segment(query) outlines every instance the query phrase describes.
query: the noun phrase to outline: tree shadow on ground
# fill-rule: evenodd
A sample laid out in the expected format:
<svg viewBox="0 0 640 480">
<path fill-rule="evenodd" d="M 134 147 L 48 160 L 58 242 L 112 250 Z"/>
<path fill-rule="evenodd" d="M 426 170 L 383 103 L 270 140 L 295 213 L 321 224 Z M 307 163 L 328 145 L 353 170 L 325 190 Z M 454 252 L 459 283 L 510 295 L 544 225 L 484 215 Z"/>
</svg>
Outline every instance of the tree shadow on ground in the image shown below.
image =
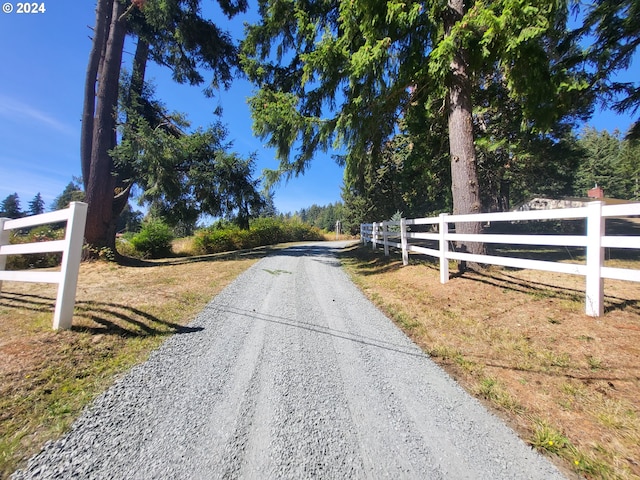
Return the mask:
<svg viewBox="0 0 640 480">
<path fill-rule="evenodd" d="M 585 298 L 585 291 L 581 289 L 577 289 L 536 281 L 524 280 L 508 273 L 510 272 L 505 269 L 498 273 L 482 272 L 471 272 L 465 277 L 489 285 L 508 290 L 530 294 L 536 296 L 543 296 L 556 299 L 561 299 L 573 301 L 583 302 Z M 616 310 L 622 310 L 629 309 L 640 314 L 640 300 L 626 299 L 606 294 L 604 295 L 605 307 L 605 313 Z"/>
<path fill-rule="evenodd" d="M 470 360 L 486 366 L 509 371 L 515 371 L 531 373 L 552 377 L 563 378 L 581 381 L 587 383 L 600 381 L 613 382 L 633 382 L 637 380 L 640 373 L 640 369 L 637 364 L 629 364 L 625 365 L 618 363 L 615 370 L 621 373 L 616 374 L 604 369 L 596 371 L 591 371 L 587 374 L 583 375 L 579 374 L 579 370 L 571 367 L 557 367 L 553 368 L 537 365 L 535 366 L 531 365 L 526 367 L 514 365 L 506 363 L 499 363 L 499 359 L 494 356 L 486 355 L 465 353 L 465 357 Z"/>
<path fill-rule="evenodd" d="M 141 259 L 131 257 L 119 256 L 117 263 L 122 266 L 143 268 L 146 267 L 154 267 L 171 266 L 205 262 L 213 262 L 233 260 L 252 259 L 259 259 L 278 249 L 277 247 L 258 247 L 253 249 L 209 254 L 192 256 L 179 256 L 160 259 Z"/>
<path fill-rule="evenodd" d="M 74 316 L 89 321 L 73 325 L 70 330 L 94 334 L 107 334 L 128 337 L 142 337 L 190 333 L 203 330 L 203 327 L 191 327 L 178 324 L 150 314 L 142 310 L 123 304 L 87 300 L 76 302 Z M 49 296 L 19 293 L 3 290 L 0 306 L 7 309 L 24 310 L 53 313 L 56 301 L 55 296 Z"/>
<path fill-rule="evenodd" d="M 156 260 L 142 259 L 120 256 L 118 262 L 120 265 L 132 267 L 146 267 L 169 266 L 179 265 L 203 262 L 211 262 L 250 259 L 260 259 L 270 255 L 281 255 L 299 257 L 319 257 L 332 256 L 340 253 L 345 248 L 333 246 L 330 242 L 314 241 L 307 242 L 298 242 L 264 246 L 248 249 L 202 255 L 190 256 L 179 256 Z"/>
<path fill-rule="evenodd" d="M 365 346 L 389 351 L 415 357 L 423 357 L 426 355 L 414 347 L 404 344 L 391 342 L 384 338 L 377 338 L 343 330 L 332 328 L 326 325 L 302 321 L 298 319 L 275 315 L 238 308 L 228 305 L 222 310 L 226 313 L 253 321 L 261 321 L 286 327 L 295 328 L 319 335 L 342 339 Z"/>
<path fill-rule="evenodd" d="M 135 336 L 140 337 L 189 333 L 201 331 L 204 327 L 193 327 L 181 325 L 161 318 L 127 305 L 94 301 L 78 301 L 76 305 L 76 315 L 101 325 L 101 327 L 96 327 L 81 325 L 73 326 L 72 330 L 96 334 L 113 334 L 130 337 Z"/>
<path fill-rule="evenodd" d="M 394 252 L 394 254 L 387 257 L 382 252 L 360 244 L 356 244 L 342 249 L 337 254 L 338 258 L 344 261 L 348 259 L 355 259 L 358 263 L 355 267 L 358 274 L 365 275 L 374 275 L 397 270 L 403 267 L 400 257 L 398 259 L 398 252 Z"/>
<path fill-rule="evenodd" d="M 511 273 L 522 269 L 507 267 L 492 267 L 491 269 L 481 270 L 468 270 L 464 272 L 450 272 L 450 278 L 464 278 L 507 290 L 538 296 L 542 295 L 551 298 L 582 302 L 584 301 L 585 294 L 584 290 L 565 287 L 539 281 L 525 280 L 517 277 Z M 373 250 L 369 246 L 355 245 L 343 250 L 340 254 L 343 259 L 351 258 L 357 261 L 355 268 L 357 274 L 366 276 L 380 274 L 398 270 L 403 267 L 400 257 L 401 252 L 394 252 L 387 258 L 382 252 Z M 605 313 L 617 310 L 629 310 L 640 314 L 640 300 L 623 298 L 604 293 Z M 437 259 L 421 255 L 419 259 L 412 255 L 410 259 L 410 265 L 421 265 L 433 271 L 439 271 L 439 263 Z M 560 253 L 558 258 L 564 260 L 569 259 Z M 546 257 L 550 261 L 557 261 Z M 523 258 L 531 258 L 530 255 Z"/>
</svg>

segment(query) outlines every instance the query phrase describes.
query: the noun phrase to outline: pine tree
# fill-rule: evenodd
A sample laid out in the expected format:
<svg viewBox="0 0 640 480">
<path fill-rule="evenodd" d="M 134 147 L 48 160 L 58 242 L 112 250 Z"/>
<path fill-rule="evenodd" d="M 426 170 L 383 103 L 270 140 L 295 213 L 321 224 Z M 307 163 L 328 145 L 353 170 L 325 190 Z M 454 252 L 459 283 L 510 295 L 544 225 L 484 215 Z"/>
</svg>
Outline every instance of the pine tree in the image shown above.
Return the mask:
<svg viewBox="0 0 640 480">
<path fill-rule="evenodd" d="M 54 211 L 64 209 L 68 207 L 70 202 L 77 201 L 84 201 L 85 196 L 79 184 L 74 181 L 70 181 L 66 186 L 62 192 L 54 200 L 50 208 Z"/>
<path fill-rule="evenodd" d="M 261 23 L 250 27 L 243 48 L 243 64 L 248 76 L 261 88 L 250 100 L 255 132 L 276 149 L 281 162 L 280 173 L 287 176 L 303 173 L 315 152 L 337 146 L 345 149 L 347 175 L 352 179 L 362 175 L 368 161 L 382 154 L 385 144 L 398 133 L 399 121 L 421 108 L 433 119 L 444 117 L 447 125 L 453 213 L 474 213 L 482 210 L 474 136 L 473 95 L 497 79 L 504 85 L 507 97 L 521 105 L 524 129 L 545 132 L 576 105 L 583 106 L 588 86 L 582 73 L 573 70 L 577 44 L 566 38 L 567 3 L 546 0 L 528 4 L 513 0 L 485 3 L 450 0 L 446 2 L 409 2 L 397 0 L 336 0 L 330 1 L 264 0 L 260 3 Z M 474 233 L 481 229 L 477 224 L 465 223 L 456 227 L 459 232 Z M 465 245 L 470 252 L 483 251 L 480 244 Z M 422 126 L 428 128 L 439 120 Z"/>
<path fill-rule="evenodd" d="M 30 203 L 29 201 L 29 213 L 32 215 L 36 215 L 44 213 L 45 208 L 45 204 L 39 191 Z"/>
<path fill-rule="evenodd" d="M 201 65 L 211 69 L 212 77 L 209 92 L 221 85 L 228 85 L 236 60 L 236 50 L 230 38 L 214 24 L 200 16 L 200 1 L 170 0 L 159 2 L 140 0 L 98 0 L 96 8 L 96 21 L 85 81 L 85 91 L 81 138 L 81 166 L 88 208 L 85 235 L 88 243 L 96 247 L 107 247 L 115 249 L 115 237 L 116 219 L 127 203 L 128 197 L 135 180 L 126 175 L 132 171 L 121 166 L 120 171 L 116 170 L 111 153 L 117 145 L 116 126 L 118 107 L 118 96 L 124 40 L 127 34 L 138 37 L 138 46 L 134 60 L 133 93 L 139 94 L 144 82 L 144 68 L 148 58 L 171 68 L 175 80 L 182 83 L 201 84 L 204 80 L 198 70 Z M 246 0 L 226 1 L 218 2 L 224 14 L 230 17 L 247 8 Z"/>
<path fill-rule="evenodd" d="M 593 72 L 593 82 L 604 105 L 608 108 L 612 107 L 619 112 L 630 112 L 635 115 L 640 107 L 640 81 L 622 82 L 617 80 L 615 73 L 629 68 L 640 46 L 640 2 L 636 0 L 598 0 L 589 4 L 583 26 L 577 30 L 576 34 L 592 39 L 592 46 L 587 50 L 586 59 L 591 65 Z M 628 133 L 628 139 L 640 139 L 640 118 L 635 121 Z"/>
<path fill-rule="evenodd" d="M 0 209 L 0 217 L 4 217 L 14 219 L 20 218 L 24 216 L 24 214 L 21 210 L 19 197 L 17 192 L 6 197 L 2 202 Z"/>
</svg>

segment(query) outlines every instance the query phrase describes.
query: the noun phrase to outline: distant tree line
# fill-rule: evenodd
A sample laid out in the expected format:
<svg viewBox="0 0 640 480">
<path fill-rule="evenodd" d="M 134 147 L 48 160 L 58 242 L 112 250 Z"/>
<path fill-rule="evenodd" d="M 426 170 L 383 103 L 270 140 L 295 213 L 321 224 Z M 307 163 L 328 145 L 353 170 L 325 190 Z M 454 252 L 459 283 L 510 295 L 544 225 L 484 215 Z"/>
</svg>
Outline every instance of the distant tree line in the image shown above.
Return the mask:
<svg viewBox="0 0 640 480">
<path fill-rule="evenodd" d="M 483 211 L 497 211 L 512 208 L 534 196 L 567 197 L 585 197 L 587 191 L 597 185 L 603 188 L 606 197 L 636 201 L 640 201 L 640 142 L 627 138 L 620 132 L 599 131 L 587 126 L 577 135 L 571 131 L 563 141 L 548 145 L 540 144 L 536 150 L 514 157 L 503 169 L 485 168 L 483 161 L 479 170 L 484 192 L 490 192 L 483 196 Z M 274 206 L 273 195 L 265 195 L 258 208 L 250 208 L 244 211 L 228 209 L 229 214 L 220 218 L 242 226 L 248 218 L 269 217 L 297 217 L 303 222 L 326 231 L 333 231 L 338 220 L 342 223 L 343 232 L 358 233 L 360 223 L 390 218 L 399 212 L 405 217 L 410 218 L 435 215 L 441 212 L 451 212 L 452 205 L 450 192 L 447 188 L 448 169 L 443 156 L 434 158 L 419 150 L 419 138 L 414 141 L 406 135 L 397 135 L 378 158 L 378 162 L 371 162 L 357 182 L 344 182 L 341 201 L 322 206 L 314 204 L 294 213 L 280 214 Z M 22 210 L 20 197 L 15 193 L 5 197 L 0 206 L 0 216 L 16 218 L 45 212 L 45 205 L 40 192 L 29 202 L 27 210 Z M 84 201 L 84 193 L 79 179 L 73 179 L 53 201 L 49 210 L 65 209 L 71 201 Z M 140 228 L 144 215 L 127 203 L 117 220 L 117 231 L 137 232 Z M 197 215 L 187 223 L 184 216 L 177 216 L 179 221 L 168 222 L 177 237 L 189 235 L 196 229 Z M 149 215 L 160 219 L 172 217 L 152 203 Z M 479 146 L 480 158 L 490 160 Z"/>
<path fill-rule="evenodd" d="M 45 203 L 39 191 L 34 198 L 28 204 L 29 208 L 24 212 L 21 208 L 21 204 L 17 192 L 6 197 L 0 205 L 0 217 L 17 218 L 45 213 Z M 85 195 L 79 179 L 75 179 L 66 185 L 62 192 L 55 198 L 49 207 L 50 212 L 67 208 L 71 202 L 80 201 L 84 201 Z M 123 210 L 117 221 L 117 226 L 118 232 L 127 231 L 135 232 L 140 228 L 143 216 L 142 212 L 133 210 L 130 204 L 127 204 Z"/>
<path fill-rule="evenodd" d="M 587 127 L 578 135 L 570 131 L 559 141 L 539 140 L 529 142 L 528 149 L 499 160 L 501 153 L 478 142 L 478 169 L 483 211 L 502 211 L 510 209 L 534 196 L 565 197 L 585 197 L 588 190 L 597 185 L 603 188 L 606 197 L 636 201 L 640 201 L 640 142 L 626 138 L 619 132 L 600 131 Z M 451 191 L 447 187 L 449 172 L 445 153 L 432 149 L 428 151 L 421 145 L 422 139 L 404 135 L 398 135 L 383 148 L 382 154 L 371 160 L 356 179 L 345 182 L 342 195 L 346 216 L 345 221 L 355 224 L 376 219 L 387 219 L 400 210 L 405 217 L 427 216 L 452 211 Z"/>
<path fill-rule="evenodd" d="M 45 202 L 39 191 L 28 204 L 28 208 L 22 211 L 21 201 L 17 193 L 10 194 L 4 199 L 0 205 L 0 217 L 5 217 L 14 219 L 32 215 L 37 215 L 45 212 Z M 61 193 L 55 198 L 47 210 L 53 211 L 68 208 L 70 202 L 84 200 L 84 192 L 75 180 L 68 183 Z"/>
<path fill-rule="evenodd" d="M 28 209 L 25 211 L 22 210 L 20 199 L 17 193 L 10 194 L 3 200 L 0 206 L 0 217 L 4 217 L 14 219 L 32 215 L 37 215 L 45 212 L 45 204 L 39 191 L 28 204 Z"/>
<path fill-rule="evenodd" d="M 329 232 L 335 230 L 337 220 L 338 221 L 344 222 L 347 217 L 347 213 L 342 202 L 335 202 L 322 207 L 315 204 L 295 212 L 294 216 L 298 217 L 301 221 L 310 225 Z"/>
</svg>

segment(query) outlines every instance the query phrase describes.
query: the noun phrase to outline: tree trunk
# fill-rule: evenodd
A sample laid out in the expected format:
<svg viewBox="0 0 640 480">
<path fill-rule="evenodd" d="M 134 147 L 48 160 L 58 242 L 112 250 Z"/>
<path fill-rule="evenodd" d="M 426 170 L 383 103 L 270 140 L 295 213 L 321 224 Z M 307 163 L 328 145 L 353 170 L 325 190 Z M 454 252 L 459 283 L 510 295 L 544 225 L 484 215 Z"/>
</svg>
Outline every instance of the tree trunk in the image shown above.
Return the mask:
<svg viewBox="0 0 640 480">
<path fill-rule="evenodd" d="M 125 22 L 121 17 L 125 6 L 118 0 L 112 2 L 111 22 L 109 27 L 104 58 L 100 65 L 91 150 L 91 159 L 88 171 L 88 178 L 84 180 L 88 207 L 85 235 L 87 243 L 98 249 L 104 247 L 115 249 L 115 223 L 113 217 L 113 207 L 115 180 L 113 173 L 113 162 L 109 153 L 116 145 L 116 119 L 120 70 L 126 29 Z"/>
<path fill-rule="evenodd" d="M 109 28 L 111 21 L 111 16 L 113 5 L 113 0 L 100 0 L 96 7 L 96 22 L 85 82 L 84 99 L 81 132 L 81 170 L 85 190 L 86 192 L 90 171 L 93 130 L 96 95 L 96 83 L 98 79 L 98 71 L 104 57 Z"/>
<path fill-rule="evenodd" d="M 146 68 L 149 52 L 149 44 L 144 40 L 139 38 L 137 44 L 133 62 L 132 75 L 131 81 L 126 98 L 126 108 L 133 108 L 133 102 L 139 102 L 142 98 Z M 112 206 L 112 220 L 115 224 L 128 203 L 132 185 L 131 179 L 133 175 L 132 168 L 119 167 L 117 173 L 115 183 L 115 194 Z M 138 113 L 142 114 L 142 105 L 138 103 L 137 108 L 139 109 Z M 129 119 L 127 116 L 127 123 Z"/>
<path fill-rule="evenodd" d="M 472 214 L 481 212 L 481 206 L 473 132 L 472 106 L 471 93 L 472 89 L 468 72 L 467 51 L 461 48 L 456 53 L 451 62 L 451 74 L 449 78 L 447 103 L 448 107 L 448 123 L 451 165 L 453 208 L 453 214 Z M 445 18 L 445 25 L 446 33 L 448 36 L 456 22 L 460 21 L 464 14 L 464 0 L 449 0 L 449 11 Z M 482 227 L 480 223 L 473 223 L 465 222 L 456 224 L 456 233 L 477 234 L 482 233 Z M 478 254 L 485 253 L 484 244 L 475 242 L 459 242 L 460 251 Z M 459 266 L 460 271 L 468 268 L 466 262 L 461 262 Z M 468 265 L 477 268 L 476 264 Z"/>
<path fill-rule="evenodd" d="M 138 40 L 134 57 L 130 90 L 129 95 L 129 102 L 131 102 L 132 94 L 135 94 L 138 98 L 142 97 L 144 83 L 147 63 L 149 54 L 149 43 L 145 40 L 139 37 Z"/>
</svg>

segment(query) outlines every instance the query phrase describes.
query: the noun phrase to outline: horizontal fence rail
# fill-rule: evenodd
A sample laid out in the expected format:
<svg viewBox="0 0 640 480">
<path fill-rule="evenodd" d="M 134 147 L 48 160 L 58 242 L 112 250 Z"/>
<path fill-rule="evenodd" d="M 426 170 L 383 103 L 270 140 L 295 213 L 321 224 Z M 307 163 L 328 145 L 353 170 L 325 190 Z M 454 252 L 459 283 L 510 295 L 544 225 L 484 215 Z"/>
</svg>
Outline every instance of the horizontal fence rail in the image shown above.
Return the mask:
<svg viewBox="0 0 640 480">
<path fill-rule="evenodd" d="M 71 327 L 74 307 L 79 269 L 81 259 L 87 210 L 87 204 L 80 202 L 71 202 L 69 208 L 53 212 L 17 219 L 0 218 L 0 296 L 2 289 L 2 281 L 11 281 L 53 283 L 58 283 L 58 288 L 53 323 L 53 329 L 67 329 Z M 48 271 L 42 272 L 35 270 L 9 271 L 5 270 L 7 257 L 13 255 L 40 253 L 51 253 L 62 252 L 62 257 L 60 270 L 52 272 Z M 30 227 L 61 222 L 66 222 L 65 239 L 61 240 L 10 245 L 9 243 L 11 230 L 18 230 Z"/>
<path fill-rule="evenodd" d="M 597 317 L 604 314 L 604 278 L 640 282 L 640 269 L 604 267 L 604 248 L 631 249 L 640 250 L 640 236 L 635 235 L 619 236 L 605 236 L 605 218 L 619 218 L 640 216 L 640 203 L 608 205 L 595 201 L 585 207 L 560 209 L 459 215 L 441 214 L 437 217 L 408 219 L 361 224 L 361 239 L 364 244 L 371 242 L 374 249 L 381 244 L 387 257 L 390 247 L 401 249 L 404 265 L 408 263 L 408 252 L 427 255 L 439 258 L 441 284 L 449 281 L 449 259 L 518 268 L 533 269 L 586 276 L 586 315 Z M 449 245 L 453 242 L 474 242 L 488 244 L 581 247 L 586 248 L 586 262 L 581 264 L 519 258 L 506 256 L 481 255 L 450 250 Z M 469 222 L 487 224 L 497 222 L 520 222 L 538 220 L 586 220 L 587 227 L 584 235 L 512 234 L 463 234 L 449 231 L 450 224 L 457 224 Z M 411 226 L 430 225 L 436 232 L 411 232 Z M 438 248 L 411 243 L 412 241 L 432 241 Z"/>
</svg>

